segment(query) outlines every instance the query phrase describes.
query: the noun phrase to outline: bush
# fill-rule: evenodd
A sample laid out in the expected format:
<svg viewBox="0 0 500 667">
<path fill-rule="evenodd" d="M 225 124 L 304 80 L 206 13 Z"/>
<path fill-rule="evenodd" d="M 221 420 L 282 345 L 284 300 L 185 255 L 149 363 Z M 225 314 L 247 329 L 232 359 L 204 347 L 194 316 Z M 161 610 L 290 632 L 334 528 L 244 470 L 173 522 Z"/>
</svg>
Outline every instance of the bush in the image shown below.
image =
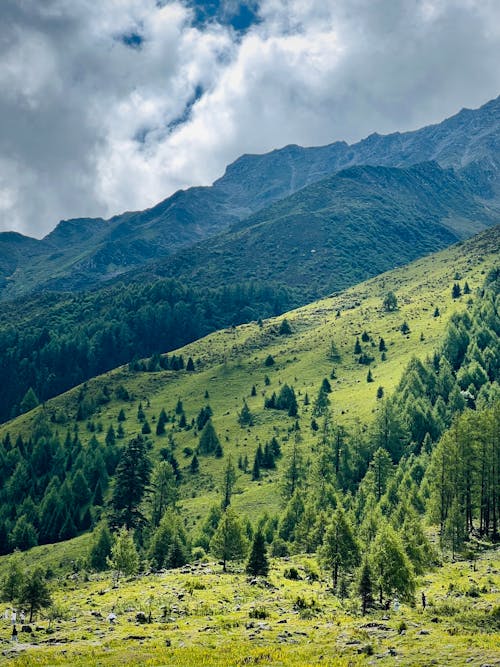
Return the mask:
<svg viewBox="0 0 500 667">
<path fill-rule="evenodd" d="M 301 580 L 301 578 L 298 571 L 295 567 L 291 566 L 290 568 L 285 569 L 283 574 L 284 578 L 291 580 Z"/>
<path fill-rule="evenodd" d="M 249 615 L 250 618 L 255 619 L 266 619 L 270 616 L 268 612 L 265 608 L 261 607 L 257 607 L 255 608 L 250 610 Z"/>
</svg>

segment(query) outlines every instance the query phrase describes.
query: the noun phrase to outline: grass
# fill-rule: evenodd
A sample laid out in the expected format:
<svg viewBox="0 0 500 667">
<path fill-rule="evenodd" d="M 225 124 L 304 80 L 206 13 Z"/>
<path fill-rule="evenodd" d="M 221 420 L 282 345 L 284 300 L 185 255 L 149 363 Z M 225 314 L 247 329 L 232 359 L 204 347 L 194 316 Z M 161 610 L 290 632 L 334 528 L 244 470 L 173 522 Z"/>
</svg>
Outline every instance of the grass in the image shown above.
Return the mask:
<svg viewBox="0 0 500 667">
<path fill-rule="evenodd" d="M 19 646 L 10 646 L 8 622 L 0 621 L 4 657 L 14 666 L 56 665 L 99 666 L 122 664 L 232 667 L 247 665 L 306 666 L 311 665 L 348 666 L 377 664 L 432 665 L 486 664 L 498 659 L 498 613 L 500 580 L 499 576 L 500 560 L 495 552 L 483 552 L 473 568 L 469 562 L 449 563 L 422 579 L 416 600 L 420 601 L 420 590 L 425 590 L 428 602 L 427 609 L 402 605 L 398 611 L 374 610 L 364 617 L 360 615 L 356 598 L 342 601 L 332 595 L 327 579 L 309 582 L 304 578 L 311 559 L 299 555 L 288 561 L 274 559 L 267 585 L 261 580 L 253 583 L 236 567 L 225 576 L 217 563 L 197 563 L 181 569 L 122 581 L 116 589 L 112 587 L 109 576 L 63 579 L 53 596 L 59 618 L 50 623 L 45 619 L 37 620 L 33 635 L 21 634 Z M 283 577 L 283 573 L 291 564 L 298 568 L 302 580 L 294 582 Z M 106 619 L 112 608 L 117 616 L 116 625 L 110 625 Z M 151 618 L 151 623 L 138 623 L 138 611 Z"/>
</svg>

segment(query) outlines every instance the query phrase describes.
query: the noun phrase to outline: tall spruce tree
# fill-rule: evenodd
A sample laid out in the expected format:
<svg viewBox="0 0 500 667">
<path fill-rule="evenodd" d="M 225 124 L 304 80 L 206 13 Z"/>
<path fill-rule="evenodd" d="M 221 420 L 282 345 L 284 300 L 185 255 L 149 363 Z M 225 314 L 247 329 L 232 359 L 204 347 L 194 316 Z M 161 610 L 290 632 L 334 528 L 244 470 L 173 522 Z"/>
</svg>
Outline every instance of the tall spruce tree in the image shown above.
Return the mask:
<svg viewBox="0 0 500 667">
<path fill-rule="evenodd" d="M 269 569 L 269 563 L 267 556 L 266 541 L 262 529 L 258 529 L 254 536 L 250 553 L 246 566 L 246 573 L 252 576 L 267 576 Z"/>
<path fill-rule="evenodd" d="M 111 501 L 111 525 L 115 527 L 125 526 L 128 531 L 141 526 L 147 521 L 141 509 L 141 504 L 148 489 L 151 471 L 151 463 L 147 450 L 147 442 L 141 434 L 134 438 L 123 448 L 120 460 L 116 469 Z"/>
</svg>

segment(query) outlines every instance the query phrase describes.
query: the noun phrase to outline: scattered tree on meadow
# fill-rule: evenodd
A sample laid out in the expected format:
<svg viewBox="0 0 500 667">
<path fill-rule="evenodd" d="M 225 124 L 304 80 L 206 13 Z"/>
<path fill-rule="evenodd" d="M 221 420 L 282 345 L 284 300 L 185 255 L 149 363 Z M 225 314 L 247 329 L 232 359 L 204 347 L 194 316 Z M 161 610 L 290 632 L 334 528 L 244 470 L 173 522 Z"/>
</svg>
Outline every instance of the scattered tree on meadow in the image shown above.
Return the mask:
<svg viewBox="0 0 500 667">
<path fill-rule="evenodd" d="M 397 298 L 393 291 L 389 291 L 384 298 L 383 303 L 384 311 L 391 312 L 397 309 L 398 305 Z"/>
<path fill-rule="evenodd" d="M 131 576 L 137 574 L 139 567 L 139 556 L 133 538 L 132 533 L 124 525 L 118 533 L 111 550 L 111 555 L 108 560 L 108 564 L 116 573 L 116 581 L 122 576 Z"/>
<path fill-rule="evenodd" d="M 261 529 L 258 529 L 254 536 L 248 560 L 246 566 L 246 573 L 252 576 L 267 576 L 269 569 L 269 562 L 267 556 L 267 551 L 265 538 Z"/>
<path fill-rule="evenodd" d="M 359 547 L 353 533 L 353 530 L 343 510 L 339 508 L 334 513 L 331 523 L 326 531 L 320 553 L 320 558 L 323 564 L 332 573 L 332 580 L 333 590 L 336 591 L 340 573 L 351 573 L 355 567 L 359 564 Z"/>
<path fill-rule="evenodd" d="M 148 488 L 151 470 L 151 464 L 147 451 L 147 443 L 141 434 L 131 440 L 123 449 L 120 460 L 117 466 L 110 505 L 112 512 L 111 524 L 116 527 L 125 526 L 128 530 L 142 526 L 146 520 L 141 507 L 142 501 Z"/>
<path fill-rule="evenodd" d="M 240 520 L 237 514 L 229 506 L 225 512 L 224 512 L 210 541 L 210 550 L 215 556 L 223 561 L 223 571 L 227 572 L 227 562 L 231 560 L 238 560 L 243 558 L 247 550 L 247 540 Z"/>
</svg>

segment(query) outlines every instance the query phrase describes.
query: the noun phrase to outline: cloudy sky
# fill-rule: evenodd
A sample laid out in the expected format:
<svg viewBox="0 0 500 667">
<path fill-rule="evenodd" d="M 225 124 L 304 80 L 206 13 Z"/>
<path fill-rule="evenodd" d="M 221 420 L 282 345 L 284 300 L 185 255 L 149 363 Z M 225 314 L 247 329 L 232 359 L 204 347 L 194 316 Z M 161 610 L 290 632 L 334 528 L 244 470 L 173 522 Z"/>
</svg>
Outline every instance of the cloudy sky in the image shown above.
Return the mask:
<svg viewBox="0 0 500 667">
<path fill-rule="evenodd" d="M 261 153 L 290 143 L 321 145 L 340 139 L 355 141 L 370 133 L 410 129 L 443 119 L 464 107 L 475 107 L 500 94 L 500 6 L 499 0 L 249 0 L 245 3 L 227 0 L 0 0 L 0 231 L 14 229 L 40 238 L 65 217 L 104 216 L 150 206 L 182 187 L 210 183 L 224 172 L 225 165 L 246 152 Z"/>
</svg>

